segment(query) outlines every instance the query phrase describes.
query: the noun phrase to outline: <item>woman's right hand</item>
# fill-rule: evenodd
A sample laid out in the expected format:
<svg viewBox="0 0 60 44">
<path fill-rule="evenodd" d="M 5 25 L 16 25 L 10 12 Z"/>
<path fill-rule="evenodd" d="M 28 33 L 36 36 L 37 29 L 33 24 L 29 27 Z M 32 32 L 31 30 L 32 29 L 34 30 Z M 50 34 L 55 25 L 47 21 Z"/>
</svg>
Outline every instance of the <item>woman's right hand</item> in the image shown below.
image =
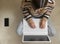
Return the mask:
<svg viewBox="0 0 60 44">
<path fill-rule="evenodd" d="M 36 27 L 34 22 L 31 17 L 29 20 L 27 20 L 29 26 L 34 29 Z"/>
</svg>

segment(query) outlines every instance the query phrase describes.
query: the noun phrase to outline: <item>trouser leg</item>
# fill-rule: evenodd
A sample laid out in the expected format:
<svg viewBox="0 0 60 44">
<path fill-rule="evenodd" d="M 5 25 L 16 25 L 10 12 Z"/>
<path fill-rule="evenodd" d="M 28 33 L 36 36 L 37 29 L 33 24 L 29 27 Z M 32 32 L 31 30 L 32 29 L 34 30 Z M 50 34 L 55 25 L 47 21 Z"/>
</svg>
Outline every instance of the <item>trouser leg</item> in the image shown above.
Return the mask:
<svg viewBox="0 0 60 44">
<path fill-rule="evenodd" d="M 23 21 L 21 21 L 19 25 L 17 30 L 17 34 L 21 36 L 23 32 Z"/>
<path fill-rule="evenodd" d="M 48 34 L 51 38 L 52 37 L 56 34 L 54 26 L 53 27 L 50 17 L 48 20 Z"/>
</svg>

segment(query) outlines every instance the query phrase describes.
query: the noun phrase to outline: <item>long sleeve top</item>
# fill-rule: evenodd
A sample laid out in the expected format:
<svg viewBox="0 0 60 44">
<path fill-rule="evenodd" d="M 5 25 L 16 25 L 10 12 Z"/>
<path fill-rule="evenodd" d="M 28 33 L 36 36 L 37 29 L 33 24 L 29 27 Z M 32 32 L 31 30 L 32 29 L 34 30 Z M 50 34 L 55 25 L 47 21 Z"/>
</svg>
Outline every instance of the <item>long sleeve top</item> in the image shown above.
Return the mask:
<svg viewBox="0 0 60 44">
<path fill-rule="evenodd" d="M 48 10 L 45 13 L 49 12 L 48 13 L 51 12 L 54 9 L 54 6 L 55 6 L 55 1 L 54 0 L 24 0 L 22 1 L 22 5 L 21 7 L 23 11 L 24 17 L 26 17 L 29 18 L 30 17 L 31 18 L 32 16 L 35 16 L 35 17 L 40 17 L 41 15 L 37 15 L 37 14 L 35 14 L 35 10 L 42 8 L 42 10 Z M 44 11 L 42 12 L 44 14 Z M 35 15 L 34 14 L 35 14 Z M 50 15 L 50 14 L 49 14 Z M 27 16 L 28 16 L 28 17 Z"/>
</svg>

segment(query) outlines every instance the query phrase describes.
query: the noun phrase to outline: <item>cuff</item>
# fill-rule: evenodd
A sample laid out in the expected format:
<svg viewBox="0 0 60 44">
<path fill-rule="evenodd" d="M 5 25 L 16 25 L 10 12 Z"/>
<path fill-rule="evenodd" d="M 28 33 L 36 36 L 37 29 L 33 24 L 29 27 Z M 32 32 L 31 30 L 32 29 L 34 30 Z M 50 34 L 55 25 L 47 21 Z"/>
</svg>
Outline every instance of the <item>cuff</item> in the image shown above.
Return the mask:
<svg viewBox="0 0 60 44">
<path fill-rule="evenodd" d="M 28 20 L 33 17 L 31 15 L 27 15 L 25 16 L 24 17 L 25 20 Z"/>
<path fill-rule="evenodd" d="M 48 19 L 49 19 L 50 15 L 49 15 L 45 13 L 43 16 L 44 17 Z"/>
<path fill-rule="evenodd" d="M 24 7 L 26 8 L 22 8 L 24 9 L 22 10 L 24 15 L 24 19 L 27 20 L 31 18 L 32 18 L 32 17 L 31 13 L 27 7 Z"/>
</svg>

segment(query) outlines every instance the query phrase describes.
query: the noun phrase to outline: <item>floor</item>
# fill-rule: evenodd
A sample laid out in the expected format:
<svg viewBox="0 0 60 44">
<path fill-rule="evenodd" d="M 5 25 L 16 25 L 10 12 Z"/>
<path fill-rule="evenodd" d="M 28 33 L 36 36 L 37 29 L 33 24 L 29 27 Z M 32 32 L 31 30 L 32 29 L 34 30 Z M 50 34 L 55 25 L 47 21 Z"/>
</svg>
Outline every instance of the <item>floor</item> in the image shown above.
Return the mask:
<svg viewBox="0 0 60 44">
<path fill-rule="evenodd" d="M 0 0 L 0 44 L 23 44 L 21 42 L 21 38 L 16 32 L 18 26 L 23 17 L 21 11 L 20 7 L 21 3 L 22 0 Z M 51 17 L 52 19 L 52 23 L 53 23 L 56 30 L 56 34 L 54 38 L 52 38 L 52 43 L 50 44 L 60 44 L 60 33 L 59 35 L 60 31 L 59 28 L 60 30 L 60 19 L 59 21 L 60 15 L 59 16 L 60 12 L 60 8 L 59 10 L 60 6 L 60 0 L 56 0 L 56 5 Z M 4 24 L 4 18 L 9 18 L 9 23 L 10 23 L 9 27 L 5 27 Z"/>
</svg>

